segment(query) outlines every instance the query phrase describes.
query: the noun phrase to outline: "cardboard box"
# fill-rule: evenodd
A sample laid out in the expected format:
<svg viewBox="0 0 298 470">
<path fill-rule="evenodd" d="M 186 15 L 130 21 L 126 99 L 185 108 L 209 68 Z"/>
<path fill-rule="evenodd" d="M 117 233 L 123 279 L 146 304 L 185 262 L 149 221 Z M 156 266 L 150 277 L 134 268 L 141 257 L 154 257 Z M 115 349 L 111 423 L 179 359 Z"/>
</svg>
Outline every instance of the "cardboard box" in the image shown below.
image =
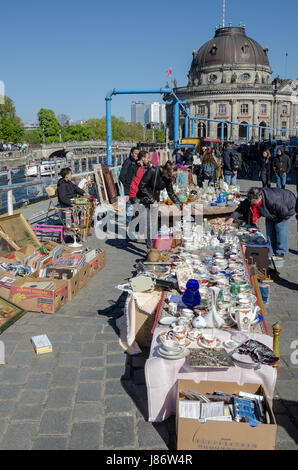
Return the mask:
<svg viewBox="0 0 298 470">
<path fill-rule="evenodd" d="M 86 263 L 84 267 L 80 269 L 79 274 L 79 289 L 80 289 L 87 283 L 90 278 L 90 267 L 88 263 Z"/>
<path fill-rule="evenodd" d="M 46 278 L 37 278 L 33 277 L 29 278 L 28 277 L 16 281 L 11 288 L 10 295 L 10 300 L 17 305 L 28 311 L 48 313 L 54 313 L 63 305 L 67 303 L 68 299 L 68 286 L 67 281 L 61 280 L 54 280 Z M 53 289 L 47 290 L 44 289 L 44 283 L 52 281 L 54 285 Z M 24 284 L 32 281 L 33 287 L 25 287 Z M 42 286 L 39 289 L 38 285 Z"/>
<path fill-rule="evenodd" d="M 189 380 L 178 380 L 176 425 L 177 427 L 177 450 L 274 450 L 275 446 L 277 428 L 274 415 L 266 397 L 263 387 L 258 384 L 247 383 L 242 385 L 231 382 L 215 382 L 203 381 L 199 383 Z M 241 391 L 265 396 L 267 403 L 267 415 L 270 419 L 270 424 L 260 424 L 256 427 L 252 427 L 247 423 L 209 421 L 202 423 L 195 419 L 180 418 L 178 413 L 179 407 L 179 399 L 183 399 L 180 392 L 183 391 L 192 391 L 204 394 L 208 393 L 212 393 L 216 390 L 232 394 L 236 394 Z"/>
<path fill-rule="evenodd" d="M 269 251 L 269 247 L 257 247 L 245 246 L 244 249 L 245 257 L 249 265 L 250 264 L 256 264 L 257 267 L 262 271 L 268 270 L 270 261 L 268 255 Z"/>
<path fill-rule="evenodd" d="M 8 257 L 9 260 L 14 260 L 22 262 L 24 259 L 32 254 L 36 251 L 36 248 L 32 245 L 29 244 L 22 248 L 10 254 Z"/>
<path fill-rule="evenodd" d="M 35 351 L 37 355 L 49 353 L 53 351 L 52 345 L 47 336 L 48 335 L 41 335 L 39 336 L 35 336 L 31 337 L 31 342 Z"/>
<path fill-rule="evenodd" d="M 5 299 L 9 301 L 11 288 L 18 278 L 4 271 L 0 270 L 0 297 L 4 298 Z"/>
<path fill-rule="evenodd" d="M 80 288 L 80 272 L 78 272 L 75 276 L 70 279 L 65 279 L 63 280 L 67 283 L 68 289 L 68 299 L 66 300 L 70 301 L 76 296 Z M 39 277 L 40 271 L 38 271 L 32 275 L 35 278 L 37 278 L 41 280 L 52 279 L 56 280 L 55 279 L 55 277 Z"/>
<path fill-rule="evenodd" d="M 106 262 L 105 257 L 105 250 L 101 250 L 103 251 L 97 255 L 96 258 L 86 264 L 90 265 L 89 266 L 89 277 L 92 277 L 98 273 L 104 267 Z"/>
</svg>

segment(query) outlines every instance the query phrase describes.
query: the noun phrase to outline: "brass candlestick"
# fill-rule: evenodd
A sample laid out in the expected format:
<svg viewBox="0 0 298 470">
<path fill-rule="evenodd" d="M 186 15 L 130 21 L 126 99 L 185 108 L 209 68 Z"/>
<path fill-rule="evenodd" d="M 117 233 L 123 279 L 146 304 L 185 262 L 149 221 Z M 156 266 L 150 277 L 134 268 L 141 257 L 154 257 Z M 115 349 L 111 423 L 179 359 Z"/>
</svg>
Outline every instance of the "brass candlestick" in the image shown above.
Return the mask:
<svg viewBox="0 0 298 470">
<path fill-rule="evenodd" d="M 280 358 L 279 338 L 282 328 L 279 322 L 278 322 L 273 325 L 273 350 L 276 357 Z M 279 374 L 279 361 L 277 361 L 275 365 L 273 367 L 277 369 L 277 373 Z"/>
</svg>

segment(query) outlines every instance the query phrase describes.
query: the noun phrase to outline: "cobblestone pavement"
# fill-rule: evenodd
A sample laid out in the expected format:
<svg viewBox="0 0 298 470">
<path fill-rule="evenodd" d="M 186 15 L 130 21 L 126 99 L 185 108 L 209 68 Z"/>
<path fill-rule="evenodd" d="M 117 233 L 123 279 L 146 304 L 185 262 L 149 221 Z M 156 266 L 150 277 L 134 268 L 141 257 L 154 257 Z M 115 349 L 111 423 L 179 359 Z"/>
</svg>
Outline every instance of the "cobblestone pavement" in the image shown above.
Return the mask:
<svg viewBox="0 0 298 470">
<path fill-rule="evenodd" d="M 118 333 L 115 323 L 118 316 L 122 315 L 125 298 L 113 287 L 130 277 L 135 261 L 144 255 L 144 245 L 121 242 L 102 242 L 91 236 L 87 245 L 105 247 L 107 251 L 107 266 L 88 282 L 74 299 L 55 314 L 49 315 L 29 312 L 2 334 L 0 339 L 5 342 L 6 364 L 0 366 L 0 449 L 175 449 L 176 444 L 174 416 L 162 423 L 154 424 L 147 422 L 147 409 L 144 367 L 148 351 L 139 356 L 129 357 L 124 353 L 118 342 Z M 298 367 L 291 360 L 293 341 L 298 339 L 298 321 L 297 317 L 298 291 L 297 276 L 298 272 L 297 229 L 294 218 L 291 222 L 291 252 L 284 267 L 276 277 L 270 293 L 270 304 L 266 307 L 269 332 L 274 322 L 281 321 L 283 329 L 281 336 L 281 365 L 274 404 L 278 426 L 277 449 L 298 449 L 298 410 L 297 401 Z M 36 357 L 30 343 L 30 336 L 47 334 L 53 345 L 53 354 Z M 27 218 L 46 204 L 42 203 L 22 210 Z M 241 187 L 244 191 L 250 186 L 250 182 L 241 181 Z"/>
</svg>

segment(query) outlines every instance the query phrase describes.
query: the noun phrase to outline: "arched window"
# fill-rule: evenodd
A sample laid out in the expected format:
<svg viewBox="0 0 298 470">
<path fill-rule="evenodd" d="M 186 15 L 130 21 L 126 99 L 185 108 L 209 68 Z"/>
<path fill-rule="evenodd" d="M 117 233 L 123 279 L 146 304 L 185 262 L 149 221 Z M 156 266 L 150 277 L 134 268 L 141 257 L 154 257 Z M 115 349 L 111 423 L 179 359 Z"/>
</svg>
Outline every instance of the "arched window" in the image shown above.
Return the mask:
<svg viewBox="0 0 298 470">
<path fill-rule="evenodd" d="M 198 127 L 198 137 L 201 138 L 205 138 L 206 136 L 206 124 L 202 122 L 199 122 Z"/>
<path fill-rule="evenodd" d="M 239 127 L 239 139 L 241 139 L 246 138 L 247 128 L 247 124 L 249 123 L 245 122 L 241 122 L 241 125 Z"/>
<path fill-rule="evenodd" d="M 220 139 L 221 139 L 221 133 L 222 125 L 220 122 L 217 126 L 217 138 Z M 226 123 L 224 125 L 224 140 L 228 139 L 227 138 L 228 132 L 228 127 Z"/>
</svg>

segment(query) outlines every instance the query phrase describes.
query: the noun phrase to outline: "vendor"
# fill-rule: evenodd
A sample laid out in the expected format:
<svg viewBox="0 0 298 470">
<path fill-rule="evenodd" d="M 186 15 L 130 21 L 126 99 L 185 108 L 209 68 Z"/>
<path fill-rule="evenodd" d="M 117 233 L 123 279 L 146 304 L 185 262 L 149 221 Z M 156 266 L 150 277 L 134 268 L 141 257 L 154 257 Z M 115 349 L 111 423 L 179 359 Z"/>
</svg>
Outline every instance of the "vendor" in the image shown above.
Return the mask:
<svg viewBox="0 0 298 470">
<path fill-rule="evenodd" d="M 58 201 L 61 208 L 68 208 L 72 206 L 71 200 L 77 195 L 79 195 L 89 199 L 93 199 L 93 197 L 80 188 L 71 181 L 72 177 L 72 172 L 71 168 L 63 168 L 60 172 L 61 179 L 58 181 L 57 188 Z"/>
<path fill-rule="evenodd" d="M 249 191 L 245 200 L 241 203 L 237 209 L 225 223 L 226 225 L 230 225 L 235 221 L 241 218 L 247 223 L 251 225 L 257 225 L 258 219 L 262 216 L 266 218 L 266 230 L 268 239 L 274 252 L 278 257 L 283 258 L 285 254 L 289 252 L 289 237 L 288 226 L 290 217 L 294 215 L 297 209 L 297 203 L 295 195 L 290 191 L 286 189 L 274 188 L 264 188 L 252 187 Z"/>
<path fill-rule="evenodd" d="M 173 202 L 175 204 L 182 210 L 183 206 L 174 192 L 172 182 L 173 177 L 177 174 L 177 165 L 169 161 L 162 167 L 157 166 L 149 169 L 144 175 L 139 184 L 139 190 L 137 194 L 137 197 L 142 205 L 146 208 L 147 216 L 147 248 L 150 249 L 153 247 L 153 242 L 157 231 L 158 213 L 158 204 L 160 200 L 160 191 L 166 189 L 169 197 Z"/>
</svg>

